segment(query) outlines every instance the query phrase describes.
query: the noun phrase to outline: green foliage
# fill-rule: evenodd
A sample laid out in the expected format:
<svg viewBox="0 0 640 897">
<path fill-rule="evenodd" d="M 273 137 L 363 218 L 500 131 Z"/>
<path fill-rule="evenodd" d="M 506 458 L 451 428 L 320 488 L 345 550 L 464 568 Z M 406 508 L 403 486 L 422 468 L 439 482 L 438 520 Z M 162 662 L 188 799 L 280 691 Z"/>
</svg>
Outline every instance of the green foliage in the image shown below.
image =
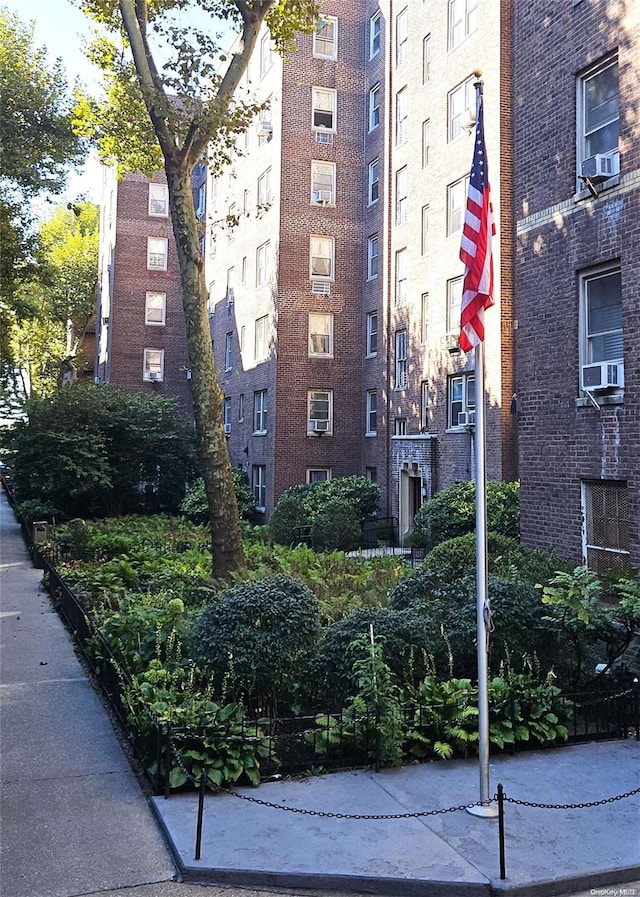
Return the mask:
<svg viewBox="0 0 640 897">
<path fill-rule="evenodd" d="M 297 541 L 295 529 L 311 525 L 311 514 L 297 496 L 290 494 L 288 489 L 278 501 L 272 513 L 268 524 L 271 537 L 273 541 L 281 545 L 295 545 Z"/>
<path fill-rule="evenodd" d="M 414 716 L 407 732 L 410 755 L 422 760 L 434 755 L 441 759 L 450 759 L 455 755 L 466 757 L 475 750 L 478 739 L 478 726 L 477 689 L 473 687 L 470 679 L 453 679 L 441 681 L 432 676 L 427 676 L 411 694 Z"/>
<path fill-rule="evenodd" d="M 189 488 L 180 506 L 181 513 L 194 523 L 201 524 L 207 523 L 210 517 L 210 512 L 206 494 L 204 480 L 199 477 Z M 232 470 L 234 486 L 240 517 L 245 520 L 253 520 L 256 512 L 256 502 L 246 473 L 241 468 L 235 467 Z"/>
<path fill-rule="evenodd" d="M 524 672 L 507 678 L 499 676 L 493 678 L 489 684 L 490 717 L 489 721 L 490 741 L 500 749 L 517 743 L 535 741 L 539 744 L 549 746 L 560 741 L 566 741 L 568 737 L 567 723 L 572 709 L 560 699 L 560 689 L 553 683 L 554 675 L 550 672 L 542 682 L 529 673 Z"/>
<path fill-rule="evenodd" d="M 456 484 L 438 493 L 421 507 L 416 515 L 413 539 L 415 544 L 421 544 L 431 549 L 440 543 L 460 535 L 475 531 L 475 482 L 470 481 Z M 487 486 L 487 526 L 489 531 L 519 539 L 519 484 L 488 481 Z"/>
<path fill-rule="evenodd" d="M 193 630 L 194 655 L 197 661 L 207 664 L 218 687 L 227 679 L 227 686 L 238 696 L 242 695 L 254 709 L 276 708 L 279 703 L 289 707 L 294 701 L 299 670 L 315 647 L 319 630 L 319 619 L 317 601 L 309 589 L 300 581 L 280 574 L 266 579 L 241 583 L 222 593 L 196 618 Z"/>
<path fill-rule="evenodd" d="M 59 509 L 47 502 L 44 502 L 37 499 L 31 499 L 20 502 L 17 506 L 18 512 L 28 525 L 36 521 L 44 520 L 51 523 L 64 521 L 66 515 Z"/>
<path fill-rule="evenodd" d="M 357 547 L 361 533 L 361 525 L 357 510 L 345 498 L 331 497 L 322 503 L 315 516 L 311 531 L 312 545 L 319 551 L 328 551 L 340 549 L 346 551 L 352 550 Z"/>
</svg>

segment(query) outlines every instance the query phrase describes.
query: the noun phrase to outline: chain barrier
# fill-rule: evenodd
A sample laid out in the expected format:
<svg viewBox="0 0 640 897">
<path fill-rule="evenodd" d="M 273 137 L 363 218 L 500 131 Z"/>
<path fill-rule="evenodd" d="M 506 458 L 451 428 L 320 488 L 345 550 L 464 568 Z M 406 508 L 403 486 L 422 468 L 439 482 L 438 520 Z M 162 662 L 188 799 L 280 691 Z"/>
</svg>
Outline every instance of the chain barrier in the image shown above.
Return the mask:
<svg viewBox="0 0 640 897">
<path fill-rule="evenodd" d="M 546 809 L 572 810 L 589 808 L 613 803 L 640 794 L 640 787 L 622 794 L 594 801 L 566 804 L 556 804 L 527 801 L 514 798 L 509 798 L 505 793 L 503 796 L 503 801 L 517 805 L 527 807 Z"/>
</svg>

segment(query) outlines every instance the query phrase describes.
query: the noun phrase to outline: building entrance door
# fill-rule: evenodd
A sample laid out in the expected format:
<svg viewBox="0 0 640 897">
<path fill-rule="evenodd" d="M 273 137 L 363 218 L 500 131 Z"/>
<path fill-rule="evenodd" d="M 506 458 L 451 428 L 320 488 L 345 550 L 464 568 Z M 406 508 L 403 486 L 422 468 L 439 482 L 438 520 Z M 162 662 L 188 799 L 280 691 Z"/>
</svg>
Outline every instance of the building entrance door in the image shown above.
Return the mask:
<svg viewBox="0 0 640 897">
<path fill-rule="evenodd" d="M 422 475 L 419 466 L 414 463 L 405 463 L 400 472 L 399 517 L 399 535 L 401 544 L 405 543 L 406 539 L 413 529 L 415 516 L 422 504 Z"/>
</svg>

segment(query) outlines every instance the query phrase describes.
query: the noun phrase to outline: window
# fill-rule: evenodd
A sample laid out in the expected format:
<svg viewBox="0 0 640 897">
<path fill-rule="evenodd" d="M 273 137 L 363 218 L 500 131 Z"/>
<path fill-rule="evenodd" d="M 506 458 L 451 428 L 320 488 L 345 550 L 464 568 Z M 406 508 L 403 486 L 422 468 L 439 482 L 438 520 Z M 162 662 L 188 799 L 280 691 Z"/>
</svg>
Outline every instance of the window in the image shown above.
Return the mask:
<svg viewBox="0 0 640 897">
<path fill-rule="evenodd" d="M 231 431 L 232 415 L 232 401 L 230 397 L 224 397 L 223 402 L 223 423 L 225 432 L 228 433 Z"/>
<path fill-rule="evenodd" d="M 365 475 L 366 479 L 370 482 L 377 483 L 377 467 L 365 467 Z"/>
<path fill-rule="evenodd" d="M 332 59 L 337 59 L 337 45 L 338 23 L 337 18 L 330 16 L 323 16 L 318 23 L 315 31 L 313 35 L 313 55 L 317 57 Z"/>
<path fill-rule="evenodd" d="M 400 417 L 394 418 L 394 436 L 405 436 L 407 432 L 407 422 L 406 418 Z"/>
<path fill-rule="evenodd" d="M 224 369 L 227 373 L 232 370 L 233 351 L 233 332 L 227 332 L 225 338 L 225 356 Z"/>
<path fill-rule="evenodd" d="M 369 96 L 368 119 L 369 123 L 368 127 L 369 131 L 372 131 L 380 125 L 380 85 L 376 84 L 369 92 Z"/>
<path fill-rule="evenodd" d="M 396 171 L 396 204 L 395 211 L 396 225 L 405 224 L 407 217 L 407 186 L 408 182 L 407 173 L 407 168 L 406 166 Z"/>
<path fill-rule="evenodd" d="M 246 283 L 247 273 L 247 258 L 246 256 L 242 258 L 241 269 L 241 283 L 244 284 Z"/>
<path fill-rule="evenodd" d="M 197 191 L 196 214 L 199 219 L 203 217 L 205 213 L 206 209 L 206 184 L 204 183 L 199 186 Z"/>
<path fill-rule="evenodd" d="M 144 349 L 143 381 L 163 381 L 164 377 L 164 350 L 160 349 Z"/>
<path fill-rule="evenodd" d="M 310 356 L 333 357 L 333 314 L 309 313 L 309 346 L 308 350 Z"/>
<path fill-rule="evenodd" d="M 369 237 L 367 243 L 367 279 L 370 280 L 377 278 L 378 274 L 379 239 L 377 234 L 376 234 Z"/>
<path fill-rule="evenodd" d="M 240 394 L 238 404 L 238 422 L 244 422 L 244 401 L 245 397 L 244 394 Z"/>
<path fill-rule="evenodd" d="M 269 316 L 265 315 L 255 320 L 255 330 L 254 355 L 255 361 L 261 361 L 267 359 L 269 347 Z"/>
<path fill-rule="evenodd" d="M 427 381 L 422 381 L 420 393 L 421 398 L 420 407 L 420 424 L 421 432 L 426 432 L 428 429 L 428 419 L 429 397 L 429 389 Z"/>
<path fill-rule="evenodd" d="M 609 58 L 582 76 L 578 82 L 578 106 L 579 162 L 596 154 L 615 153 L 613 174 L 618 173 L 619 164 L 617 155 L 619 136 L 619 97 L 618 60 Z"/>
<path fill-rule="evenodd" d="M 337 94 L 335 90 L 326 88 L 312 87 L 312 125 L 314 129 L 324 129 L 332 131 L 336 131 L 336 102 Z"/>
<path fill-rule="evenodd" d="M 261 146 L 269 142 L 272 136 L 273 128 L 271 118 L 271 112 L 270 108 L 262 108 L 258 114 L 257 125 L 258 145 Z"/>
<path fill-rule="evenodd" d="M 169 213 L 169 205 L 168 186 L 163 184 L 149 183 L 148 212 L 149 216 L 154 217 L 167 217 Z"/>
<path fill-rule="evenodd" d="M 146 325 L 164 326 L 166 314 L 166 293 L 154 292 L 146 292 L 145 307 L 145 321 Z"/>
<path fill-rule="evenodd" d="M 269 205 L 272 199 L 271 192 L 271 168 L 269 168 L 259 176 L 257 186 L 257 202 L 259 207 L 263 207 Z"/>
<path fill-rule="evenodd" d="M 252 490 L 256 503 L 256 509 L 261 512 L 265 512 L 266 502 L 266 465 L 252 465 Z"/>
<path fill-rule="evenodd" d="M 333 237 L 325 236 L 311 235 L 310 240 L 310 278 L 333 279 L 334 273 L 334 241 Z"/>
<path fill-rule="evenodd" d="M 459 277 L 447 281 L 447 332 L 459 334 L 460 328 L 461 305 L 463 285 L 463 278 Z"/>
<path fill-rule="evenodd" d="M 425 120 L 422 125 L 422 167 L 425 168 L 429 165 L 430 147 L 430 120 Z"/>
<path fill-rule="evenodd" d="M 611 571 L 629 569 L 629 525 L 627 483 L 618 481 L 597 480 L 582 482 L 584 560 L 589 569 L 599 574 Z"/>
<path fill-rule="evenodd" d="M 370 205 L 378 201 L 379 197 L 379 159 L 375 159 L 369 164 L 368 175 L 368 204 Z"/>
<path fill-rule="evenodd" d="M 273 63 L 273 48 L 270 33 L 265 33 L 260 42 L 260 50 L 259 65 L 260 78 L 264 77 L 271 67 Z"/>
<path fill-rule="evenodd" d="M 408 139 L 408 92 L 406 86 L 396 94 L 396 146 L 404 145 Z"/>
<path fill-rule="evenodd" d="M 246 215 L 249 211 L 250 194 L 248 189 L 243 190 L 243 213 Z"/>
<path fill-rule="evenodd" d="M 397 307 L 401 307 L 406 304 L 407 298 L 407 284 L 408 264 L 407 260 L 408 254 L 406 248 L 397 251 L 395 255 L 395 301 Z"/>
<path fill-rule="evenodd" d="M 366 351 L 367 357 L 372 357 L 377 354 L 378 338 L 378 317 L 377 312 L 371 312 L 367 314 L 366 321 Z"/>
<path fill-rule="evenodd" d="M 448 95 L 448 140 L 453 141 L 460 137 L 464 129 L 475 114 L 476 103 L 475 86 L 475 75 L 457 86 Z"/>
<path fill-rule="evenodd" d="M 381 14 L 379 10 L 371 18 L 369 24 L 369 58 L 371 59 L 379 53 L 381 48 Z"/>
<path fill-rule="evenodd" d="M 366 394 L 366 420 L 365 425 L 366 431 L 366 435 L 377 435 L 377 390 L 368 390 Z"/>
<path fill-rule="evenodd" d="M 235 229 L 238 225 L 240 220 L 238 214 L 237 204 L 233 201 L 228 207 L 226 222 L 227 234 L 227 238 L 228 242 L 232 242 L 235 238 Z"/>
<path fill-rule="evenodd" d="M 429 82 L 431 74 L 431 45 L 430 36 L 428 35 L 423 38 L 423 52 L 422 56 L 423 66 L 423 71 L 422 76 L 423 84 L 427 84 Z"/>
<path fill-rule="evenodd" d="M 395 389 L 404 389 L 407 385 L 407 350 L 408 346 L 407 339 L 407 331 L 404 329 L 396 332 L 395 337 Z"/>
<path fill-rule="evenodd" d="M 477 28 L 477 6 L 478 0 L 449 0 L 448 38 L 448 45 L 450 50 L 457 46 Z"/>
<path fill-rule="evenodd" d="M 583 275 L 581 279 L 582 305 L 583 354 L 584 364 L 603 362 L 623 362 L 622 296 L 621 273 L 619 269 L 607 269 Z"/>
<path fill-rule="evenodd" d="M 429 204 L 422 206 L 421 215 L 421 253 L 423 256 L 427 254 L 428 246 L 429 215 Z"/>
<path fill-rule="evenodd" d="M 267 283 L 267 267 L 269 247 L 269 242 L 267 241 L 258 247 L 256 251 L 256 286 L 258 287 Z"/>
<path fill-rule="evenodd" d="M 396 67 L 401 65 L 407 60 L 408 40 L 408 8 L 404 8 L 396 17 Z"/>
<path fill-rule="evenodd" d="M 309 468 L 306 472 L 306 482 L 309 484 L 328 481 L 332 478 L 331 474 L 332 474 L 331 468 Z"/>
<path fill-rule="evenodd" d="M 167 271 L 168 247 L 168 240 L 165 238 L 155 238 L 149 237 L 147 240 L 147 270 Z"/>
<path fill-rule="evenodd" d="M 263 434 L 267 432 L 267 389 L 254 392 L 254 433 Z"/>
<path fill-rule="evenodd" d="M 459 415 L 463 413 L 467 414 L 471 411 L 475 411 L 476 404 L 475 393 L 475 378 L 474 374 L 466 374 L 455 375 L 448 378 L 448 428 L 455 428 L 459 426 Z"/>
<path fill-rule="evenodd" d="M 307 430 L 308 434 L 318 434 L 325 433 L 331 435 L 333 431 L 333 390 L 310 390 L 308 393 L 308 413 Z"/>
<path fill-rule="evenodd" d="M 336 164 L 331 162 L 315 161 L 311 161 L 311 204 L 316 205 L 331 205 L 335 204 L 336 187 Z"/>
<path fill-rule="evenodd" d="M 469 182 L 469 176 L 467 176 L 448 186 L 447 191 L 447 234 L 451 235 L 458 232 L 462 229 L 465 208 Z"/>
</svg>

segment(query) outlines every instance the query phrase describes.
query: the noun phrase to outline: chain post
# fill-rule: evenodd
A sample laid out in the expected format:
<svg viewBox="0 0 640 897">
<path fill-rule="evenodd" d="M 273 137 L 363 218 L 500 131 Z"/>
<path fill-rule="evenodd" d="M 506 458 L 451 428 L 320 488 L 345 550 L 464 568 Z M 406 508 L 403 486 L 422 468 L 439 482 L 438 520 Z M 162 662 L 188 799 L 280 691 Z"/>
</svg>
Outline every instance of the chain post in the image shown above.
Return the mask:
<svg viewBox="0 0 640 897">
<path fill-rule="evenodd" d="M 165 770 L 164 793 L 165 800 L 169 798 L 170 790 L 171 755 L 172 740 L 171 737 L 171 729 L 170 724 L 167 724 L 166 730 L 165 753 Z"/>
<path fill-rule="evenodd" d="M 499 843 L 500 880 L 506 880 L 505 859 L 505 843 L 504 820 L 504 791 L 503 786 L 500 782 L 497 787 L 498 817 Z"/>
<path fill-rule="evenodd" d="M 200 860 L 201 854 L 202 830 L 203 823 L 204 801 L 206 786 L 206 773 L 203 768 L 200 779 L 199 790 L 196 837 L 195 854 L 194 858 L 196 861 Z"/>
</svg>

